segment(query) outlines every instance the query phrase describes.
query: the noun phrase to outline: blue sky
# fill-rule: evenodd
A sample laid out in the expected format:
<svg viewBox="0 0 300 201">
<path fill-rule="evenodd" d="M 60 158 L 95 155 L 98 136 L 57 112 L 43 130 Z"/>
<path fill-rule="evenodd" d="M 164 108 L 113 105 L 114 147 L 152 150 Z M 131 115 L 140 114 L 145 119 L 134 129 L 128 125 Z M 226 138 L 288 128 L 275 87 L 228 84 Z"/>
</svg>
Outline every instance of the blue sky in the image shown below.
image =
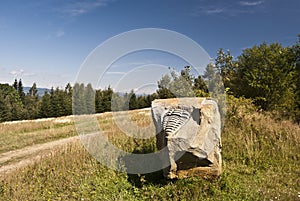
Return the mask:
<svg viewBox="0 0 300 201">
<path fill-rule="evenodd" d="M 230 49 L 234 56 L 240 55 L 243 49 L 264 42 L 278 42 L 285 46 L 294 44 L 300 31 L 300 0 L 242 0 L 147 0 L 53 0 L 2 0 L 0 10 L 0 83 L 13 83 L 15 78 L 22 78 L 24 86 L 31 86 L 34 81 L 40 87 L 63 87 L 69 82 L 74 82 L 82 64 L 91 51 L 105 41 L 114 36 L 127 31 L 144 28 L 158 28 L 172 30 L 187 36 L 203 47 L 212 58 L 219 48 Z M 174 56 L 162 53 L 147 51 L 139 54 L 133 54 L 116 62 L 112 71 L 107 74 L 101 86 L 118 82 L 126 72 L 131 71 L 141 65 L 149 65 L 143 74 L 151 75 L 151 64 L 155 64 L 174 67 L 178 69 L 182 68 L 185 62 Z M 152 73 L 159 79 L 164 70 L 155 74 L 157 68 L 153 67 Z M 138 82 L 142 76 L 136 75 L 137 89 L 144 84 Z M 131 83 L 122 87 L 129 88 L 135 87 Z"/>
</svg>

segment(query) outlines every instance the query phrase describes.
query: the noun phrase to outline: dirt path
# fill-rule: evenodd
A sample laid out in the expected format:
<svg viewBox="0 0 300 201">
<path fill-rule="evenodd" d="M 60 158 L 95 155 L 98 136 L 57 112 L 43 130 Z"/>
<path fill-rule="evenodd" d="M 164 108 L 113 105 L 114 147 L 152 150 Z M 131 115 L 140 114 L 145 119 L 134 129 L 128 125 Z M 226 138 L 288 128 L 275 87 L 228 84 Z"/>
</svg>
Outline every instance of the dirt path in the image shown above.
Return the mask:
<svg viewBox="0 0 300 201">
<path fill-rule="evenodd" d="M 50 154 L 56 150 L 60 147 L 65 145 L 69 143 L 73 143 L 80 139 L 77 136 L 58 140 L 46 143 L 34 145 L 32 146 L 0 154 L 0 177 L 13 171 L 17 169 L 33 163 L 46 156 Z"/>
</svg>

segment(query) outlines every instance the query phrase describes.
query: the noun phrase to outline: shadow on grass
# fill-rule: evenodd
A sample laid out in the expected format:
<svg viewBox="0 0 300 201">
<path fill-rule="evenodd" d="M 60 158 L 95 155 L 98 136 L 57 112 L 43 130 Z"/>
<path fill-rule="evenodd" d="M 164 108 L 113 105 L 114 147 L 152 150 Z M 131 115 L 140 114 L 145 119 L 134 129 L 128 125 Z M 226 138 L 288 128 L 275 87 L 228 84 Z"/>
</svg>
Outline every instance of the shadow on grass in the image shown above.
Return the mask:
<svg viewBox="0 0 300 201">
<path fill-rule="evenodd" d="M 145 174 L 138 174 L 140 173 L 135 174 L 131 174 L 127 173 L 128 179 L 129 182 L 134 186 L 140 188 L 144 185 L 150 184 L 159 185 L 166 185 L 171 181 L 166 179 L 163 175 L 163 170 L 158 170 L 160 171 L 157 171 Z M 151 163 L 150 161 L 143 160 L 139 161 L 139 165 L 131 159 L 131 154 L 128 154 L 121 159 L 124 163 L 126 169 L 136 170 L 136 172 L 138 172 L 142 169 L 139 166 L 146 164 L 149 164 L 149 166 L 153 165 L 158 166 L 156 165 L 162 166 L 161 162 L 158 163 L 159 159 L 155 157 L 155 163 Z M 138 147 L 134 149 L 133 154 L 141 154 L 154 153 L 156 149 L 152 146 L 142 145 L 144 146 L 138 146 Z"/>
</svg>

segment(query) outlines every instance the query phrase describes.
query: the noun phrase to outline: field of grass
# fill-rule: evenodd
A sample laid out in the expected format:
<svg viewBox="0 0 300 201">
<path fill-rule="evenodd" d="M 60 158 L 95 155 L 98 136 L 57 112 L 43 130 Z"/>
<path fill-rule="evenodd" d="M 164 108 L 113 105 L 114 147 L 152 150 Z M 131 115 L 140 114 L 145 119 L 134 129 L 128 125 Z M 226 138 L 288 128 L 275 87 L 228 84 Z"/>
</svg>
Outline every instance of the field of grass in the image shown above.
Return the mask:
<svg viewBox="0 0 300 201">
<path fill-rule="evenodd" d="M 36 144 L 39 144 L 59 139 L 77 135 L 71 115 L 70 117 L 59 118 L 55 119 L 53 118 L 36 120 L 32 120 L 20 121 L 14 122 L 0 123 L 0 154 L 6 152 L 22 148 Z"/>
<path fill-rule="evenodd" d="M 166 180 L 162 177 L 162 173 L 158 172 L 145 175 L 129 175 L 125 173 L 120 173 L 107 168 L 91 157 L 80 143 L 68 144 L 62 149 L 41 161 L 19 170 L 0 179 L 0 199 L 7 200 L 190 200 L 300 200 L 300 127 L 288 121 L 274 120 L 268 115 L 257 112 L 249 101 L 230 98 L 227 103 L 228 109 L 226 121 L 222 133 L 223 174 L 218 178 L 213 180 L 202 178 L 190 178 L 172 181 Z M 123 133 L 114 122 L 111 113 L 107 113 L 98 117 L 101 126 L 112 143 L 126 151 L 144 153 L 155 151 L 155 139 L 139 140 L 128 137 Z M 130 112 L 130 119 L 137 122 L 136 124 L 142 127 L 153 124 L 149 115 L 150 111 L 142 111 L 138 110 Z M 33 132 L 29 128 L 28 133 Z"/>
</svg>

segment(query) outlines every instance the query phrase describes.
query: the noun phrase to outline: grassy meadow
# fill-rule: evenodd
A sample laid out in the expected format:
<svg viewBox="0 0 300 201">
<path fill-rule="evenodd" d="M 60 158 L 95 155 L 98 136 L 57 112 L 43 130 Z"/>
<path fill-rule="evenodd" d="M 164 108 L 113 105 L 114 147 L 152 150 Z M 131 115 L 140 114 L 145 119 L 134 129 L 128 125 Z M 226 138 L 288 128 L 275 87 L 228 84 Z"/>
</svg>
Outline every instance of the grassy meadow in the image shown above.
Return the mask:
<svg viewBox="0 0 300 201">
<path fill-rule="evenodd" d="M 10 122 L 0 123 L 0 154 L 29 146 L 36 144 L 39 144 L 64 138 L 77 135 L 71 115 L 68 117 L 43 119 L 37 120 L 29 120 Z"/>
<path fill-rule="evenodd" d="M 179 200 L 267 200 L 300 200 L 300 127 L 289 121 L 281 120 L 274 120 L 270 115 L 257 112 L 249 100 L 229 98 L 227 102 L 227 116 L 222 135 L 223 174 L 218 178 L 213 180 L 204 178 L 192 178 L 170 181 L 163 178 L 161 172 L 144 175 L 128 175 L 107 168 L 90 156 L 80 143 L 69 144 L 40 161 L 0 178 L 0 200 Z M 50 122 L 33 125 L 20 125 L 17 129 L 13 126 L 2 128 L 9 125 L 0 125 L 1 152 L 32 144 L 74 135 L 74 127 L 71 122 L 60 125 L 52 126 Z M 113 144 L 127 152 L 137 152 L 144 153 L 155 151 L 155 137 L 148 140 L 140 140 L 127 137 L 118 127 L 113 120 L 111 113 L 106 113 L 97 117 L 102 128 Z M 150 110 L 136 110 L 130 112 L 130 119 L 142 128 L 152 124 Z M 14 133 L 24 133 L 24 142 L 14 141 Z"/>
</svg>

